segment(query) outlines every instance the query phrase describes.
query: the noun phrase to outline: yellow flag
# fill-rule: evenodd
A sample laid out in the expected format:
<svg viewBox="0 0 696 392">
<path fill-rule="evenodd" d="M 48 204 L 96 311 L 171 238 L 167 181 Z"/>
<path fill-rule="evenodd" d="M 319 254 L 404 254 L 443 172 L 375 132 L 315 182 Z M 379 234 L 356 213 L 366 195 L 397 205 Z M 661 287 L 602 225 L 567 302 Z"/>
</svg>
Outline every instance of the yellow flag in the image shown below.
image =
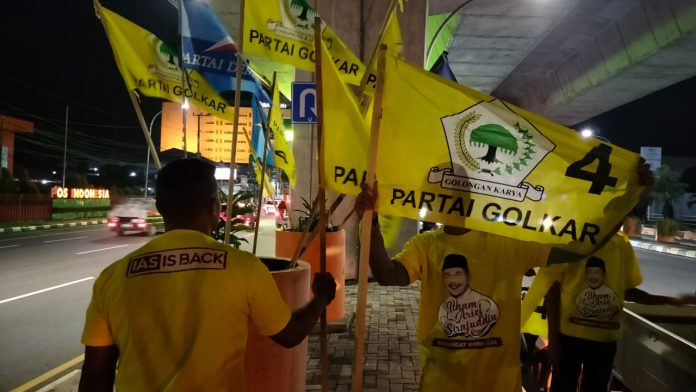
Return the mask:
<svg viewBox="0 0 696 392">
<path fill-rule="evenodd" d="M 341 194 L 356 195 L 360 192 L 360 184 L 364 182 L 366 176 L 369 139 L 369 121 L 361 113 L 354 97 L 345 84 L 340 80 L 339 75 L 331 60 L 329 51 L 322 41 L 321 65 L 322 69 L 323 117 L 323 127 L 322 146 L 324 166 L 324 187 Z"/>
<path fill-rule="evenodd" d="M 182 71 L 180 67 L 178 54 L 152 33 L 115 13 L 95 3 L 98 8 L 111 45 L 118 68 L 129 90 L 138 91 L 146 96 L 162 98 L 174 102 L 182 102 L 184 95 L 191 104 L 198 108 L 225 120 L 233 121 L 233 107 L 228 107 L 226 101 L 218 95 L 215 91 L 197 71 L 188 71 L 189 81 L 186 88 L 182 88 Z"/>
<path fill-rule="evenodd" d="M 377 177 L 379 184 L 378 208 L 381 213 L 418 219 L 424 213 L 424 220 L 489 232 L 518 239 L 553 244 L 570 244 L 574 252 L 589 253 L 616 226 L 638 201 L 642 187 L 638 187 L 636 171 L 639 155 L 597 140 L 583 140 L 576 132 L 534 114 L 410 65 L 392 56 L 386 56 L 385 80 L 378 152 Z"/>
<path fill-rule="evenodd" d="M 299 69 L 313 72 L 315 68 L 314 37 L 314 18 L 316 14 L 306 0 L 276 0 L 272 1 L 250 1 L 245 3 L 244 12 L 244 18 L 243 45 L 245 54 L 261 54 L 275 61 L 291 65 Z M 329 26 L 322 21 L 322 39 L 327 44 L 333 60 L 344 82 L 355 85 L 360 85 L 361 78 L 365 71 L 365 67 L 358 58 L 346 46 Z"/>
<path fill-rule="evenodd" d="M 401 58 L 403 50 L 403 41 L 396 8 L 395 6 L 387 17 L 385 30 L 381 38 L 381 42 L 378 42 L 372 58 L 369 63 L 369 72 L 367 76 L 363 76 L 361 83 L 361 91 L 373 97 L 376 86 L 377 75 L 377 55 L 380 44 L 387 45 L 386 53 L 395 57 Z M 403 13 L 403 5 L 401 7 Z"/>
<path fill-rule="evenodd" d="M 256 178 L 258 184 L 261 184 L 261 175 L 263 169 L 256 155 L 251 153 L 251 159 L 253 163 L 253 166 Z M 263 186 L 263 196 L 270 196 L 274 195 L 275 191 L 273 186 L 267 173 L 264 177 Z"/>
<path fill-rule="evenodd" d="M 289 180 L 290 185 L 293 189 L 296 184 L 296 169 L 294 155 L 285 137 L 283 122 L 280 113 L 280 103 L 278 83 L 274 83 L 273 98 L 272 106 L 270 110 L 269 121 L 269 125 L 273 133 L 274 139 L 275 159 L 275 163 L 277 167 L 285 172 Z"/>
</svg>

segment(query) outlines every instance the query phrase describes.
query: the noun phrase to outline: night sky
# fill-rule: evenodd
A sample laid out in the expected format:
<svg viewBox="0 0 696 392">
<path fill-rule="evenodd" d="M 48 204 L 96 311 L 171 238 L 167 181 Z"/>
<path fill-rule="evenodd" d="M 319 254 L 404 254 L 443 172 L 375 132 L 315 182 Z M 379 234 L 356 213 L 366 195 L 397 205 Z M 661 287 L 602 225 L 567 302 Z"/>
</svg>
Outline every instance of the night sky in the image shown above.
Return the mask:
<svg viewBox="0 0 696 392">
<path fill-rule="evenodd" d="M 144 165 L 146 145 L 122 80 L 115 65 L 104 30 L 95 16 L 91 1 L 30 1 L 3 0 L 0 4 L 2 43 L 0 113 L 35 121 L 35 135 L 19 137 L 15 161 L 17 165 L 33 169 L 51 170 L 62 163 L 63 139 L 66 104 L 70 107 L 68 151 L 71 161 L 86 160 L 91 166 L 106 163 Z M 696 77 L 576 125 L 576 130 L 588 124 L 615 144 L 638 152 L 641 146 L 663 146 L 663 156 L 696 156 L 694 129 L 696 125 Z M 145 98 L 143 109 L 147 123 L 159 109 L 159 101 Z"/>
</svg>

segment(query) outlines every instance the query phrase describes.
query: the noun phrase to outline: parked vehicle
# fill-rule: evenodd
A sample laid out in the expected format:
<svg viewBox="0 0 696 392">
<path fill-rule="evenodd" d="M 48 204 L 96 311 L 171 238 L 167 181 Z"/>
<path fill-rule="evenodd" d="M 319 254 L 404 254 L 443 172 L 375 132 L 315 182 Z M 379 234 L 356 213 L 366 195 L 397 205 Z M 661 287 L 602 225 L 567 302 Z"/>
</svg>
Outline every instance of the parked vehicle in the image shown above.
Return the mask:
<svg viewBox="0 0 696 392">
<path fill-rule="evenodd" d="M 164 223 L 163 219 L 157 210 L 154 199 L 150 198 L 127 198 L 112 207 L 111 211 L 107 215 L 107 225 L 108 229 L 122 235 L 129 233 L 145 233 L 151 236 L 159 232 L 164 231 Z"/>
</svg>

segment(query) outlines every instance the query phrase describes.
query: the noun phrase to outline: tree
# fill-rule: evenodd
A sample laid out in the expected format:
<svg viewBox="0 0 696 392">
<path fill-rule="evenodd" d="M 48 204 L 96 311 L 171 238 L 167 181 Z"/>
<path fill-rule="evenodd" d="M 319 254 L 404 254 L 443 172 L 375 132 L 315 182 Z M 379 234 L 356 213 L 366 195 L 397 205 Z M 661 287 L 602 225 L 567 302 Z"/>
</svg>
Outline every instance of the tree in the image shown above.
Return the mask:
<svg viewBox="0 0 696 392">
<path fill-rule="evenodd" d="M 301 20 L 307 22 L 308 20 L 308 12 L 313 11 L 310 5 L 304 0 L 291 0 L 291 6 L 294 8 L 300 8 L 302 9 L 301 14 L 297 17 Z"/>
<path fill-rule="evenodd" d="M 674 219 L 674 211 L 672 205 L 672 200 L 683 195 L 685 192 L 687 185 L 679 181 L 680 177 L 679 173 L 672 170 L 668 165 L 663 165 L 654 172 L 655 183 L 653 189 L 653 193 L 657 199 L 663 201 L 663 210 L 662 214 L 664 219 Z"/>
<path fill-rule="evenodd" d="M 488 149 L 487 154 L 479 159 L 489 163 L 500 162 L 496 157 L 497 149 L 500 148 L 504 153 L 511 154 L 516 154 L 518 148 L 517 139 L 508 131 L 503 127 L 497 124 L 485 124 L 474 129 L 470 136 L 470 143 L 475 146 L 487 145 Z"/>
<path fill-rule="evenodd" d="M 39 194 L 40 192 L 36 184 L 31 180 L 27 170 L 21 168 L 18 180 L 18 187 L 19 193 L 26 194 Z"/>
<path fill-rule="evenodd" d="M 15 183 L 14 179 L 12 175 L 7 168 L 2 168 L 0 171 L 0 193 L 9 194 L 13 193 L 17 193 L 17 187 Z"/>
</svg>

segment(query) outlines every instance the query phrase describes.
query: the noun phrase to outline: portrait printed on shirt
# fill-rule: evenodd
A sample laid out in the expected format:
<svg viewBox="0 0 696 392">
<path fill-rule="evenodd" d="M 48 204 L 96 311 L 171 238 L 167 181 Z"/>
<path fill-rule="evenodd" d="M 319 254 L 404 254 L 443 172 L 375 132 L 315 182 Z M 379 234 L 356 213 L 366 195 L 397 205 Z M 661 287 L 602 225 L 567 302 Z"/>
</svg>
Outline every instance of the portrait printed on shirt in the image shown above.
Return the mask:
<svg viewBox="0 0 696 392">
<path fill-rule="evenodd" d="M 619 328 L 619 323 L 615 322 L 611 322 L 617 314 L 622 308 L 621 301 L 614 291 L 605 284 L 606 278 L 606 270 L 605 261 L 600 258 L 592 256 L 587 261 L 585 267 L 585 275 L 587 282 L 587 286 L 576 295 L 576 307 L 581 317 L 570 317 L 570 323 L 578 324 L 600 328 L 615 329 Z"/>
<path fill-rule="evenodd" d="M 460 340 L 447 343 L 448 339 L 437 339 L 432 343 L 437 346 L 443 346 L 449 348 L 479 348 L 501 345 L 500 338 L 481 339 L 488 334 L 499 319 L 500 313 L 498 306 L 492 298 L 476 291 L 471 288 L 470 283 L 472 278 L 469 270 L 467 257 L 457 254 L 450 254 L 445 257 L 442 268 L 442 278 L 449 294 L 439 308 L 438 319 L 440 324 L 448 338 L 461 337 L 471 339 L 477 339 L 478 344 L 473 342 L 467 343 Z"/>
</svg>

